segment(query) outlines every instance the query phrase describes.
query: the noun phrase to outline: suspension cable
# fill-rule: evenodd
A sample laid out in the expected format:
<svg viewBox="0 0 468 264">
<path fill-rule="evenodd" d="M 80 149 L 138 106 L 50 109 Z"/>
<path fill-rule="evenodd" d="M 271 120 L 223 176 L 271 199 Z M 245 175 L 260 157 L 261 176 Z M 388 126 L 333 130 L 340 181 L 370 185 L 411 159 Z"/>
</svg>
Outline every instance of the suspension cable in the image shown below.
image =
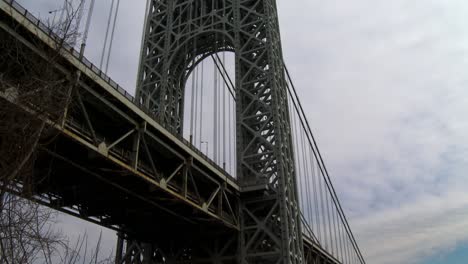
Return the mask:
<svg viewBox="0 0 468 264">
<path fill-rule="evenodd" d="M 335 216 L 336 212 L 336 207 L 333 211 L 333 205 L 332 201 L 330 201 L 332 210 L 331 211 L 332 216 L 333 230 L 333 234 L 334 238 L 332 242 L 334 242 L 335 249 L 335 251 L 338 256 L 338 249 L 336 228 L 336 220 Z"/>
<path fill-rule="evenodd" d="M 233 141 L 231 132 L 232 126 L 233 116 L 232 118 L 231 112 L 232 108 L 231 107 L 231 100 L 228 99 L 228 151 L 229 169 L 229 173 L 232 174 L 233 174 L 232 169 L 233 162 L 232 157 L 232 141 Z"/>
<path fill-rule="evenodd" d="M 310 173 L 312 164 L 310 164 L 311 159 L 306 158 L 306 173 L 305 177 L 306 191 L 306 198 L 308 201 L 312 201 L 312 195 L 310 189 L 311 186 L 310 181 L 310 177 L 307 177 L 307 175 L 311 175 L 308 173 Z M 309 218 L 311 223 L 310 225 L 313 226 L 314 222 L 313 218 L 313 214 L 312 203 L 310 202 L 307 203 L 308 213 L 309 211 L 308 218 Z M 306 156 L 309 157 L 310 155 L 310 150 L 309 146 L 306 146 Z"/>
<path fill-rule="evenodd" d="M 214 109 L 213 113 L 214 125 L 213 129 L 214 139 L 213 150 L 214 156 L 214 160 L 217 164 L 217 82 L 218 84 L 217 77 L 217 71 L 215 67 L 213 67 L 214 72 L 213 70 L 214 78 L 213 76 L 214 82 L 214 86 L 213 84 L 214 90 L 214 97 L 213 95 L 214 101 L 214 105 L 213 103 Z"/>
<path fill-rule="evenodd" d="M 84 10 L 84 6 L 86 2 L 86 0 L 83 0 L 79 2 L 77 9 L 78 9 L 76 19 L 76 30 L 79 31 L 82 17 L 83 15 Z M 77 38 L 76 34 L 73 38 L 72 43 L 74 47 L 76 44 Z M 71 24 L 71 21 L 70 22 Z"/>
<path fill-rule="evenodd" d="M 228 88 L 231 95 L 234 101 L 236 101 L 234 91 L 233 93 L 234 88 L 231 88 L 231 86 L 227 83 L 226 76 L 223 74 L 221 69 L 216 58 L 212 55 L 211 56 L 216 67 L 218 71 L 223 79 L 224 83 L 227 87 Z M 227 75 L 227 78 L 229 78 L 229 75 Z M 232 84 L 231 82 L 232 87 L 234 87 Z M 222 64 L 220 61 L 219 64 L 220 62 L 222 66 Z M 215 55 L 217 55 L 216 53 Z"/>
<path fill-rule="evenodd" d="M 287 86 L 288 88 L 288 92 L 292 98 L 296 98 L 297 102 L 293 101 L 297 113 L 303 116 L 299 115 L 303 129 L 308 132 L 306 134 L 309 140 L 309 143 L 314 153 L 314 156 L 317 160 L 317 164 L 325 181 L 328 190 L 329 190 L 332 199 L 339 213 L 340 218 L 344 225 L 346 231 L 353 247 L 361 263 L 366 263 L 359 248 L 356 242 L 340 203 L 337 197 L 336 192 L 331 182 L 330 177 L 326 168 L 314 137 L 311 131 L 310 126 L 307 119 L 305 118 L 305 114 L 303 109 L 291 78 L 289 73 L 285 64 L 283 64 L 285 71 L 287 77 L 292 87 Z"/>
<path fill-rule="evenodd" d="M 195 84 L 196 80 L 195 69 L 193 69 L 192 72 L 193 72 L 191 76 L 192 80 L 191 95 L 191 103 L 190 122 L 190 133 L 189 140 L 192 145 L 193 145 L 193 138 L 194 116 L 194 101 L 195 95 L 194 97 Z M 196 43 L 195 45 L 196 40 L 194 40 L 193 44 L 192 57 L 193 55 L 192 62 L 192 67 L 195 67 L 195 56 L 196 58 L 195 51 L 196 47 L 195 49 Z"/>
<path fill-rule="evenodd" d="M 64 2 L 61 10 L 59 19 L 58 24 L 60 28 L 61 31 L 62 25 L 62 21 L 65 14 L 65 11 L 67 11 L 67 17 L 68 15 L 68 10 L 69 6 L 68 8 L 69 3 L 67 2 L 70 0 L 64 0 Z"/>
<path fill-rule="evenodd" d="M 217 117 L 218 119 L 217 124 L 218 138 L 217 136 L 218 141 L 217 145 L 218 157 L 218 165 L 222 165 L 222 159 L 221 150 L 222 146 L 221 142 L 222 138 L 221 113 L 221 109 L 222 105 L 221 104 L 221 100 L 222 92 L 220 91 L 221 85 L 222 80 L 221 80 L 219 71 L 217 71 L 217 77 L 218 82 L 217 87 L 218 87 L 217 102 Z"/>
<path fill-rule="evenodd" d="M 202 137 L 203 119 L 203 93 L 204 89 L 203 86 L 204 80 L 203 82 L 204 74 L 204 61 L 202 61 L 201 64 L 201 71 L 200 94 L 200 122 L 199 141 L 199 147 L 201 151 Z"/>
<path fill-rule="evenodd" d="M 102 69 L 102 67 L 104 59 L 106 49 L 107 45 L 108 35 L 110 27 L 110 24 L 112 19 L 112 15 L 114 3 L 115 0 L 112 0 L 110 9 L 108 19 L 106 30 L 105 38 L 103 47 L 101 55 L 100 63 L 100 67 L 98 68 Z"/>
<path fill-rule="evenodd" d="M 110 40 L 110 42 L 108 50 L 107 60 L 106 65 L 105 72 L 107 75 L 107 72 L 109 64 L 112 47 L 113 42 L 114 38 L 114 34 L 117 20 L 119 8 L 120 2 L 120 0 L 117 0 L 117 4 L 114 16 L 113 24 L 112 29 Z"/>
<path fill-rule="evenodd" d="M 223 169 L 226 170 L 226 126 L 226 82 L 223 82 L 223 91 L 222 95 L 223 99 L 222 110 L 223 132 L 223 145 L 222 143 L 223 149 L 222 151 L 223 155 Z M 222 59 L 223 59 L 222 63 L 224 64 L 225 60 L 225 53 L 223 53 Z"/>
<path fill-rule="evenodd" d="M 323 222 L 321 218 L 321 214 L 318 213 L 321 212 L 321 208 L 320 203 L 321 202 L 319 194 L 320 184 L 320 179 L 318 175 L 317 164 L 315 161 L 313 164 L 313 169 L 314 175 L 313 173 L 314 194 L 316 201 L 316 205 L 315 203 L 317 213 L 316 214 L 316 218 L 318 230 L 318 235 L 321 240 L 322 240 L 322 228 Z"/>
<path fill-rule="evenodd" d="M 326 215 L 327 219 L 328 237 L 330 245 L 329 243 L 329 245 L 331 253 L 333 254 L 333 245 L 331 229 L 330 215 L 329 198 L 328 199 L 329 193 L 325 192 L 326 209 L 327 211 Z"/>
<path fill-rule="evenodd" d="M 194 110 L 195 108 L 194 115 L 194 124 L 193 141 L 193 145 L 196 146 L 197 140 L 198 129 L 198 125 L 199 125 L 197 121 L 198 119 L 198 99 L 199 81 L 199 73 L 200 75 L 199 69 L 200 68 L 196 67 L 195 72 L 195 78 L 196 76 L 195 85 L 195 92 L 194 90 L 195 103 Z"/>
<path fill-rule="evenodd" d="M 144 58 L 145 54 L 146 47 L 145 46 L 145 40 L 147 32 L 147 22 L 145 18 L 144 20 L 143 27 L 142 31 L 140 49 L 139 59 L 138 68 L 138 73 L 142 72 L 142 62 Z M 140 96 L 140 92 L 141 78 L 144 77 L 140 74 L 137 75 L 136 83 L 135 88 L 136 86 L 136 91 L 135 98 L 139 98 Z M 148 12 L 150 7 L 151 1 L 152 0 L 146 0 L 146 3 L 144 17 L 148 17 Z"/>
<path fill-rule="evenodd" d="M 234 100 L 235 100 L 235 87 L 225 67 L 224 62 L 223 63 L 216 52 L 213 56 L 212 54 L 211 56 L 215 64 L 223 78 L 223 79 L 227 86 Z M 227 83 L 228 81 L 229 83 L 229 84 Z"/>
<path fill-rule="evenodd" d="M 91 20 L 94 8 L 94 6 L 95 0 L 91 0 L 90 3 L 90 5 L 87 17 L 82 41 L 80 49 L 80 60 L 84 55 L 84 53 L 88 36 Z"/>
</svg>

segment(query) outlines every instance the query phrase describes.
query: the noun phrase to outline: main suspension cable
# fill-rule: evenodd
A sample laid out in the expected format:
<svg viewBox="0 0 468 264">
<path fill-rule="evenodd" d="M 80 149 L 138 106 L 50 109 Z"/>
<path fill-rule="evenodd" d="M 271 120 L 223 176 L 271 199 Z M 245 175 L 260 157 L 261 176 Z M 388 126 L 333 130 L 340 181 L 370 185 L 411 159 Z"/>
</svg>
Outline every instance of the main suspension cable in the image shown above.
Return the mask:
<svg viewBox="0 0 468 264">
<path fill-rule="evenodd" d="M 227 82 L 226 75 L 230 82 L 229 75 L 225 74 L 222 73 L 222 69 L 219 65 L 219 64 L 223 65 L 224 64 L 220 61 L 216 61 L 218 60 L 212 54 L 211 56 L 215 65 L 218 70 L 218 71 L 223 79 L 224 83 L 228 88 L 231 95 L 234 101 L 236 100 L 235 97 L 234 89 L 235 88 L 231 88 L 231 86 L 234 87 L 231 81 L 231 85 L 228 84 Z M 215 54 L 216 55 L 217 57 L 217 54 Z"/>
</svg>

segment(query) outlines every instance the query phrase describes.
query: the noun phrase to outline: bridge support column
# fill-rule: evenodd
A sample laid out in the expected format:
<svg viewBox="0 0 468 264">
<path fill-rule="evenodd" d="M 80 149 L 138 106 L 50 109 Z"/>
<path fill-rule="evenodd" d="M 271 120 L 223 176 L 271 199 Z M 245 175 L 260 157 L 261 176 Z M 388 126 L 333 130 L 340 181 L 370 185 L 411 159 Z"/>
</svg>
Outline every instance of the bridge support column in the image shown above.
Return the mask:
<svg viewBox="0 0 468 264">
<path fill-rule="evenodd" d="M 239 263 L 246 264 L 268 263 L 297 264 L 304 263 L 301 221 L 297 190 L 288 102 L 287 85 L 285 76 L 276 4 L 275 0 L 250 1 L 242 0 L 214 1 L 210 0 L 151 0 L 148 11 L 136 95 L 138 102 L 148 108 L 156 117 L 159 123 L 173 133 L 182 134 L 185 85 L 191 73 L 199 62 L 218 52 L 232 51 L 235 55 L 236 138 L 237 150 L 237 171 L 238 183 L 242 186 L 239 217 L 240 227 L 238 249 Z"/>
</svg>

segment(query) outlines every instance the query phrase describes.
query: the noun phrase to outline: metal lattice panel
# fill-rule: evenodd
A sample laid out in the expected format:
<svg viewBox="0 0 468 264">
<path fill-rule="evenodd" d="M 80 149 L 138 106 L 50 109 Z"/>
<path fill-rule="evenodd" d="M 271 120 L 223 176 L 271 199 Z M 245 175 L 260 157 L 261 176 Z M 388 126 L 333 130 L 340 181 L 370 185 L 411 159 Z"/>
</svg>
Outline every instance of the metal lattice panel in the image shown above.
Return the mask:
<svg viewBox="0 0 468 264">
<path fill-rule="evenodd" d="M 206 0 L 202 1 L 176 0 L 153 0 L 150 5 L 146 26 L 144 43 L 142 52 L 137 96 L 141 102 L 152 110 L 161 124 L 174 133 L 182 133 L 184 86 L 190 73 L 200 61 L 212 54 L 223 51 L 235 51 L 236 71 L 237 152 L 237 173 L 239 180 L 245 191 L 241 198 L 241 232 L 239 238 L 240 263 L 303 263 L 303 246 L 295 177 L 285 78 L 284 74 L 276 5 L 274 0 L 255 1 L 251 0 Z"/>
</svg>

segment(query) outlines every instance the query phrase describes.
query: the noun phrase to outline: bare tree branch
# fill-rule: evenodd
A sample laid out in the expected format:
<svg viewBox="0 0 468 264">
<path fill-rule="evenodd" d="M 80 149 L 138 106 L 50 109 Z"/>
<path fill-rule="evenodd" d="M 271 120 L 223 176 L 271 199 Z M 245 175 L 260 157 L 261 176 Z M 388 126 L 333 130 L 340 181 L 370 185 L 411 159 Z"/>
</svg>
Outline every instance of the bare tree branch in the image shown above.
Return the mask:
<svg viewBox="0 0 468 264">
<path fill-rule="evenodd" d="M 80 37 L 79 26 L 83 10 L 84 0 L 64 0 L 65 2 L 61 17 L 58 22 L 47 20 L 48 27 L 55 33 L 55 47 L 51 48 L 40 41 L 34 42 L 32 48 L 11 35 L 6 31 L 0 28 L 0 200 L 0 263 L 78 263 L 79 261 L 93 263 L 111 263 L 112 259 L 98 260 L 100 256 L 101 235 L 95 248 L 88 257 L 87 234 L 80 236 L 73 246 L 62 232 L 55 230 L 54 225 L 57 218 L 57 212 L 33 202 L 36 191 L 35 184 L 38 180 L 33 177 L 35 164 L 38 154 L 38 150 L 50 143 L 59 134 L 51 125 L 43 120 L 61 125 L 68 109 L 73 108 L 72 99 L 79 77 L 79 72 L 64 73 L 56 67 L 62 59 L 62 49 L 75 46 Z M 15 189 L 21 197 L 8 192 Z M 19 105 L 27 107 L 31 111 L 26 111 Z"/>
</svg>

